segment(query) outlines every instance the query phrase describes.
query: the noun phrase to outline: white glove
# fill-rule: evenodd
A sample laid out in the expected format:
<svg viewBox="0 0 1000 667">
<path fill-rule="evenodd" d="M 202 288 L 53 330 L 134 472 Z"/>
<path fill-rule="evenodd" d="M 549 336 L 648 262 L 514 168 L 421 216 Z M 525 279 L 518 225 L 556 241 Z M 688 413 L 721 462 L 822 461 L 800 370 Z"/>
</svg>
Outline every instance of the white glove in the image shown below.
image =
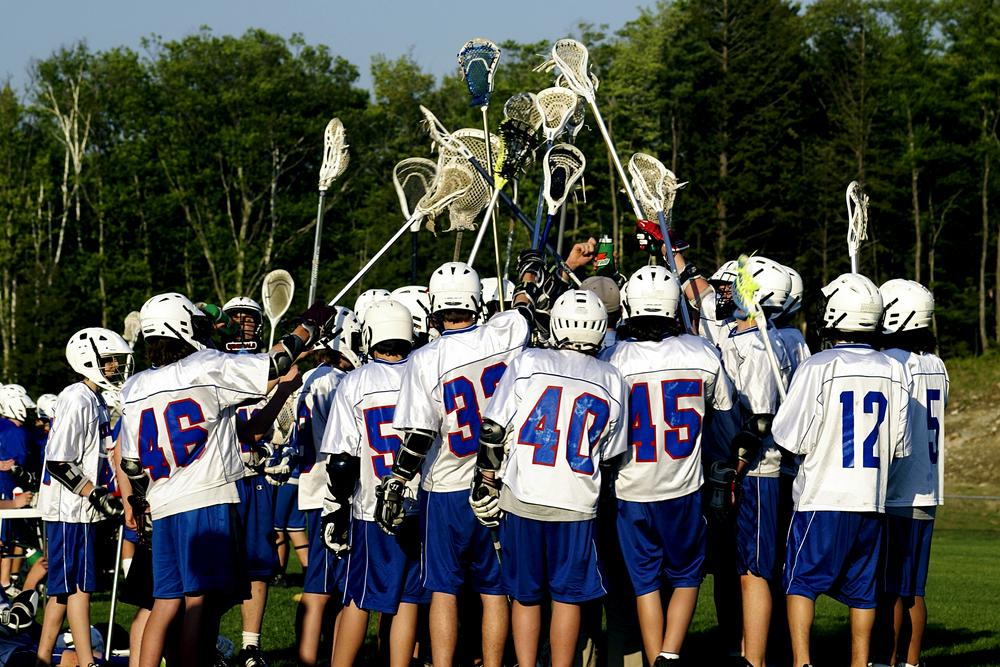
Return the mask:
<svg viewBox="0 0 1000 667">
<path fill-rule="evenodd" d="M 270 485 L 279 486 L 288 481 L 297 455 L 295 448 L 288 446 L 284 446 L 275 451 L 268 463 L 264 468 L 265 479 Z"/>
<path fill-rule="evenodd" d="M 499 506 L 500 500 L 500 489 L 482 479 L 477 469 L 474 479 L 469 501 L 471 507 L 478 521 L 483 525 L 490 528 L 494 528 L 498 526 L 503 513 Z"/>
</svg>

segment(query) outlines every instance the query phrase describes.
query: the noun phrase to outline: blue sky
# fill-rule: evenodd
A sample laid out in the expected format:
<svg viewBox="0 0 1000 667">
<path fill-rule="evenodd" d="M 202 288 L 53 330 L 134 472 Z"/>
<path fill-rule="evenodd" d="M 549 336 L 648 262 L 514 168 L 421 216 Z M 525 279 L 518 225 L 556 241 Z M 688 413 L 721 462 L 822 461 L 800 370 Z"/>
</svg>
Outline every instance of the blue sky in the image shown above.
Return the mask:
<svg viewBox="0 0 1000 667">
<path fill-rule="evenodd" d="M 571 33 L 580 20 L 616 29 L 639 14 L 639 6 L 652 6 L 654 0 L 507 0 L 475 3 L 452 0 L 288 0 L 281 2 L 258 0 L 169 0 L 163 3 L 146 0 L 9 0 L 2 3 L 4 17 L 0 25 L 0 81 L 8 78 L 19 92 L 28 82 L 27 69 L 31 60 L 45 57 L 59 47 L 84 39 L 94 51 L 122 45 L 138 48 L 141 37 L 156 33 L 166 39 L 181 37 L 207 25 L 217 34 L 240 34 L 253 26 L 286 36 L 301 32 L 309 43 L 324 43 L 362 69 L 362 85 L 369 86 L 368 64 L 372 55 L 380 53 L 393 58 L 410 52 L 423 68 L 439 76 L 455 68 L 455 53 L 466 40 L 480 35 L 497 41 L 508 39 L 523 41 L 553 40 Z"/>
</svg>

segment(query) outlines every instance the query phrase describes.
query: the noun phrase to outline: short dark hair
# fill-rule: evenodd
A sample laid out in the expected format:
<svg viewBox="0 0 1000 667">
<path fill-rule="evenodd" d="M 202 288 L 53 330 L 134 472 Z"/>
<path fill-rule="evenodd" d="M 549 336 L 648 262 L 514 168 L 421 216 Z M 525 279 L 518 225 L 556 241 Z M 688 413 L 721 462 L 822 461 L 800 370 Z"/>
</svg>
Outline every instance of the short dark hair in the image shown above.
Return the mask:
<svg viewBox="0 0 1000 667">
<path fill-rule="evenodd" d="M 156 336 L 144 338 L 146 363 L 152 367 L 162 367 L 181 360 L 195 351 L 193 347 L 185 341 L 171 337 Z"/>
<path fill-rule="evenodd" d="M 445 309 L 435 313 L 435 316 L 445 323 L 452 324 L 460 323 L 470 320 L 475 321 L 478 315 L 475 311 L 464 309 Z"/>
<path fill-rule="evenodd" d="M 676 336 L 683 331 L 676 319 L 660 316 L 643 315 L 631 317 L 624 322 L 619 328 L 620 338 L 624 337 L 633 338 L 639 341 L 658 341 L 667 337 Z"/>
<path fill-rule="evenodd" d="M 392 339 L 379 342 L 372 347 L 372 352 L 390 356 L 397 356 L 406 357 L 412 349 L 412 343 L 408 341 L 400 339 Z"/>
<path fill-rule="evenodd" d="M 882 349 L 896 348 L 912 352 L 934 352 L 937 348 L 936 338 L 930 328 L 922 328 L 882 335 L 879 345 Z"/>
</svg>

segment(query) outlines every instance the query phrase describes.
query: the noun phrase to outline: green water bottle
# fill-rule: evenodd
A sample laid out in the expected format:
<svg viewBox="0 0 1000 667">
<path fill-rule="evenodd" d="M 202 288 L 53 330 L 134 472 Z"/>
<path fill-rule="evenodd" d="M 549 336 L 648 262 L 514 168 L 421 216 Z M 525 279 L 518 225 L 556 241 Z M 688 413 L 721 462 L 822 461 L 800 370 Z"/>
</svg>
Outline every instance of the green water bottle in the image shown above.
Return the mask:
<svg viewBox="0 0 1000 667">
<path fill-rule="evenodd" d="M 614 244 L 610 236 L 602 235 L 598 241 L 595 261 L 597 275 L 612 276 L 615 274 L 616 270 L 614 259 Z"/>
</svg>

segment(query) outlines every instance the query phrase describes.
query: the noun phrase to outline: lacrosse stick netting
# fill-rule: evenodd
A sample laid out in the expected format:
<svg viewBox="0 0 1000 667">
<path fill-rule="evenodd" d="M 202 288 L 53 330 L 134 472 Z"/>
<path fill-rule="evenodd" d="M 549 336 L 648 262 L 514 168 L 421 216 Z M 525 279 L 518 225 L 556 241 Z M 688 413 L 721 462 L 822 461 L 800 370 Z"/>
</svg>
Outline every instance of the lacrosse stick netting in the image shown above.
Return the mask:
<svg viewBox="0 0 1000 667">
<path fill-rule="evenodd" d="M 404 218 L 410 218 L 416 210 L 416 204 L 430 191 L 437 172 L 437 166 L 434 161 L 426 158 L 406 158 L 397 163 L 393 170 L 393 182 Z M 419 229 L 419 222 L 414 225 Z"/>
<path fill-rule="evenodd" d="M 347 168 L 349 161 L 349 154 L 347 149 L 345 128 L 339 118 L 332 118 L 324 130 L 324 154 L 319 177 L 319 190 L 324 193 L 332 184 Z"/>
<path fill-rule="evenodd" d="M 500 48 L 492 41 L 482 38 L 475 38 L 465 43 L 457 55 L 458 61 L 471 97 L 470 105 L 476 107 L 488 107 L 493 89 L 493 82 L 495 73 L 501 53 Z"/>
<path fill-rule="evenodd" d="M 869 198 L 863 191 L 862 187 L 858 181 L 852 181 L 849 185 L 846 192 L 846 200 L 848 216 L 848 226 L 847 241 L 852 273 L 858 273 L 858 253 L 862 242 L 867 240 L 868 208 Z"/>
<path fill-rule="evenodd" d="M 549 87 L 537 93 L 536 98 L 542 113 L 542 126 L 545 137 L 550 146 L 566 127 L 567 123 L 576 110 L 578 96 L 572 89 L 560 87 Z"/>
<path fill-rule="evenodd" d="M 544 197 L 548 207 L 548 214 L 544 230 L 542 232 L 539 245 L 545 243 L 554 216 L 565 202 L 573 188 L 582 176 L 586 165 L 586 160 L 582 152 L 577 148 L 568 144 L 559 144 L 550 148 L 545 157 L 543 168 Z"/>
<path fill-rule="evenodd" d="M 768 322 L 758 300 L 759 286 L 747 266 L 749 259 L 747 255 L 741 254 L 737 263 L 736 276 L 733 286 L 733 299 L 737 307 L 747 313 L 752 321 L 756 322 L 759 335 L 764 345 L 770 368 L 774 377 L 781 403 L 786 399 L 786 390 L 781 370 L 768 333 Z"/>
</svg>

